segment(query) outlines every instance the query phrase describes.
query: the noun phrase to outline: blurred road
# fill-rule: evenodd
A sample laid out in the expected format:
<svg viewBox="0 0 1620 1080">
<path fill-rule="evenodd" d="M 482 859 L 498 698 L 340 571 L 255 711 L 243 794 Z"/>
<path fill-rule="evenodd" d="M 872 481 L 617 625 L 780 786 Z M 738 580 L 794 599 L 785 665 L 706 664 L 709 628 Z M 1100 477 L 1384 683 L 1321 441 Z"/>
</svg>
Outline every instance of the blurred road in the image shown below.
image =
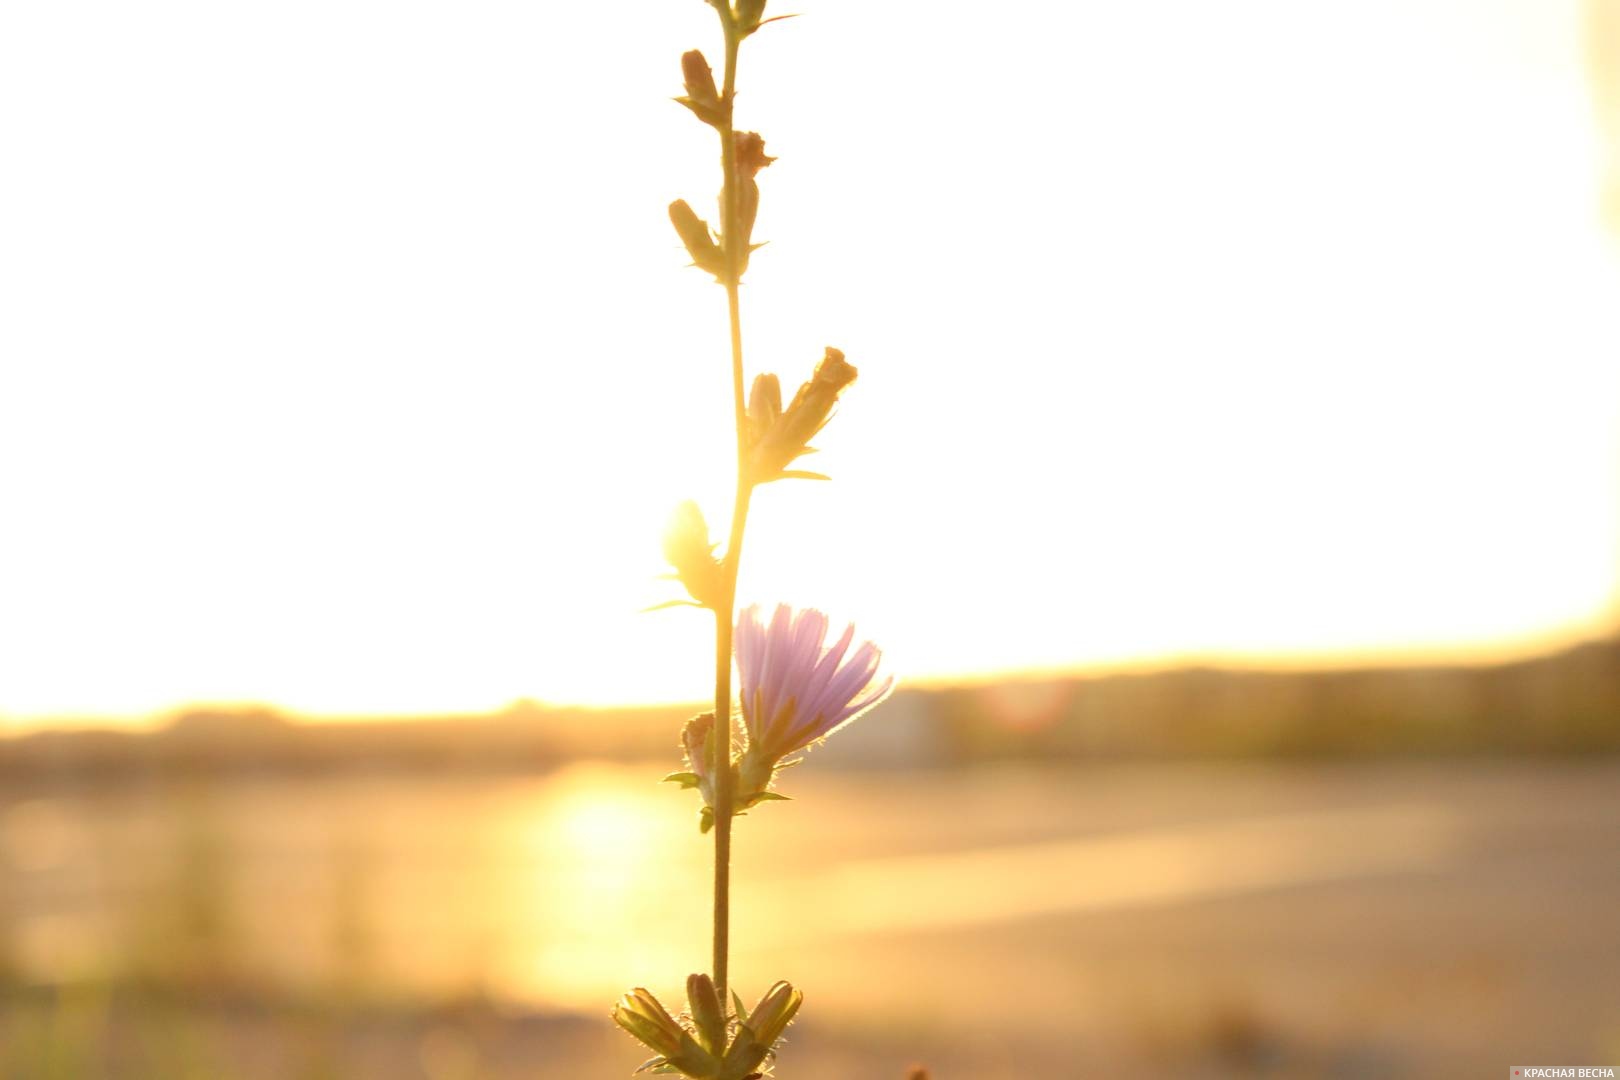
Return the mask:
<svg viewBox="0 0 1620 1080">
<path fill-rule="evenodd" d="M 807 989 L 806 1020 L 794 1030 L 792 1078 L 895 1077 L 908 1057 L 935 1061 L 942 1077 L 1137 1075 L 1465 1076 L 1517 1062 L 1620 1061 L 1620 762 L 1450 762 L 1340 765 L 995 766 L 962 773 L 818 772 L 812 764 L 787 776 L 794 802 L 762 807 L 739 823 L 735 976 L 746 995 L 783 976 Z M 363 777 L 247 780 L 14 792 L 0 810 L 6 955 L 19 982 L 127 975 L 185 988 L 199 1006 L 227 986 L 425 1003 L 476 995 L 556 1018 L 499 1038 L 535 1039 L 603 1077 L 640 1060 L 600 1019 L 617 991 L 639 983 L 675 999 L 685 972 L 705 967 L 708 846 L 696 833 L 693 797 L 653 783 L 659 769 L 583 764 L 533 779 Z M 480 1039 L 454 1027 L 403 1035 L 428 1078 L 447 1038 L 486 1065 L 470 1076 L 505 1076 Z"/>
</svg>

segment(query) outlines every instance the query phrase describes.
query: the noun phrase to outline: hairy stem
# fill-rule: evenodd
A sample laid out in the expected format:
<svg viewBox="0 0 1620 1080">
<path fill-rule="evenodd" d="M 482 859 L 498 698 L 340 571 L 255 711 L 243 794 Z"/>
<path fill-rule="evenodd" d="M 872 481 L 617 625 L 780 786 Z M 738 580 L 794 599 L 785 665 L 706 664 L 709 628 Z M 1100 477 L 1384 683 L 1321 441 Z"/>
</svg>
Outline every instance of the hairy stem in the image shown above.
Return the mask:
<svg viewBox="0 0 1620 1080">
<path fill-rule="evenodd" d="M 737 473 L 734 504 L 723 567 L 724 593 L 721 606 L 716 609 L 715 730 L 725 734 L 715 739 L 715 824 L 714 903 L 713 914 L 713 980 L 723 1006 L 728 1000 L 730 869 L 732 823 L 734 815 L 734 789 L 731 765 L 733 727 L 731 693 L 733 624 L 737 581 L 752 487 L 748 477 L 745 457 L 748 447 L 739 286 L 742 251 L 738 242 L 739 196 L 738 164 L 732 117 L 740 39 L 728 11 L 720 11 L 725 35 L 725 57 L 722 94 L 724 121 L 719 127 L 724 179 L 721 196 L 721 232 L 725 247 L 726 273 L 724 281 L 728 303 L 733 397 L 737 452 Z"/>
</svg>

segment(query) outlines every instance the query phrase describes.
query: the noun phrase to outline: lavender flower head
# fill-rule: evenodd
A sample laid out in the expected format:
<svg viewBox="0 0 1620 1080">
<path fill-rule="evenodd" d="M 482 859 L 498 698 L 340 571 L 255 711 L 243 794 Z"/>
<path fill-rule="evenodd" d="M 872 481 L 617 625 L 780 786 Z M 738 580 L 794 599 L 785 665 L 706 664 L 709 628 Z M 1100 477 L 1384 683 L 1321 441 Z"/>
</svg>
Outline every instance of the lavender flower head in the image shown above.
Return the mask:
<svg viewBox="0 0 1620 1080">
<path fill-rule="evenodd" d="M 893 685 L 892 675 L 876 683 L 881 651 L 870 642 L 862 642 L 851 652 L 855 627 L 849 626 L 835 643 L 827 647 L 828 617 L 816 610 L 797 611 L 779 604 L 767 626 L 757 604 L 741 611 L 736 630 L 736 656 L 740 675 L 741 705 L 748 743 L 740 764 L 739 798 L 742 803 L 767 790 L 775 769 L 783 759 L 826 738 L 884 698 Z"/>
</svg>

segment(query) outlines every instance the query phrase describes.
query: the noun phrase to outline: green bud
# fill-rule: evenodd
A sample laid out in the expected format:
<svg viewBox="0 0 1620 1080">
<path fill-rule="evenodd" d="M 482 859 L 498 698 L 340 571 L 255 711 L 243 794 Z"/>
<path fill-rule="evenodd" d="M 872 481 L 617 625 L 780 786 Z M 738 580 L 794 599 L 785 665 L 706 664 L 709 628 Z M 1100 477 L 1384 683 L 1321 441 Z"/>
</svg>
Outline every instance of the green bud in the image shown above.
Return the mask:
<svg viewBox="0 0 1620 1080">
<path fill-rule="evenodd" d="M 737 261 L 739 274 L 746 269 L 751 252 L 758 246 L 751 243 L 752 232 L 757 215 L 760 195 L 756 177 L 759 171 L 769 166 L 776 158 L 764 154 L 764 140 L 757 132 L 734 132 L 734 141 L 738 171 L 738 218 L 736 226 Z M 734 238 L 726 237 L 728 249 Z"/>
<path fill-rule="evenodd" d="M 703 122 L 718 127 L 727 121 L 727 110 L 715 82 L 712 70 L 700 50 L 692 50 L 682 55 L 682 67 L 685 96 L 674 99 L 687 107 Z"/>
<path fill-rule="evenodd" d="M 713 712 L 705 712 L 690 719 L 683 727 L 681 738 L 688 772 L 672 774 L 665 779 L 675 779 L 684 787 L 696 787 L 704 800 L 703 811 L 712 816 L 712 807 L 715 801 L 715 766 L 717 745 L 723 734 L 716 728 Z M 728 768 L 730 749 L 728 744 L 726 751 Z M 704 825 L 705 832 L 710 825 Z M 693 778 L 689 783 L 687 777 Z"/>
<path fill-rule="evenodd" d="M 687 980 L 687 996 L 692 1017 L 697 1029 L 699 1042 L 708 1051 L 717 1055 L 725 1051 L 727 1039 L 727 1027 L 725 1015 L 715 987 L 709 976 L 705 974 L 692 974 Z"/>
<path fill-rule="evenodd" d="M 720 278 L 725 275 L 725 259 L 707 222 L 701 219 L 684 200 L 676 200 L 668 206 L 670 219 L 693 261 L 693 265 Z"/>
<path fill-rule="evenodd" d="M 764 154 L 764 140 L 758 132 L 739 131 L 734 133 L 738 168 L 748 179 L 756 176 L 758 172 L 767 167 L 778 158 Z"/>
<path fill-rule="evenodd" d="M 792 473 L 784 471 L 797 458 L 814 450 L 807 443 L 827 424 L 841 391 L 854 381 L 858 373 L 857 369 L 846 362 L 842 351 L 829 346 L 809 381 L 801 385 L 788 407 L 767 430 L 757 435 L 753 447 L 752 474 L 755 483 L 763 483 L 793 475 L 825 479 L 820 474 Z"/>
<path fill-rule="evenodd" d="M 773 1051 L 776 1044 L 802 1004 L 803 995 L 785 982 L 779 982 L 771 988 L 750 1013 L 744 1013 L 739 1002 L 738 1009 L 742 1022 L 723 1062 L 722 1077 L 742 1080 L 751 1075 Z"/>
<path fill-rule="evenodd" d="M 766 0 L 736 0 L 735 11 L 739 31 L 746 36 L 758 28 L 761 23 L 766 5 Z"/>
<path fill-rule="evenodd" d="M 636 988 L 624 995 L 613 1010 L 612 1018 L 622 1028 L 653 1050 L 668 1057 L 680 1053 L 683 1031 L 652 994 L 643 988 Z"/>
<path fill-rule="evenodd" d="M 737 233 L 741 247 L 737 255 L 739 275 L 746 269 L 754 246 L 750 243 L 759 203 L 759 189 L 756 181 L 750 176 L 740 174 L 738 182 L 738 220 Z"/>
<path fill-rule="evenodd" d="M 687 95 L 706 103 L 719 103 L 719 94 L 711 68 L 700 50 L 693 49 L 682 55 L 682 68 L 684 85 Z"/>
<path fill-rule="evenodd" d="M 798 1011 L 803 1002 L 803 994 L 784 981 L 778 981 L 767 993 L 755 1007 L 750 1016 L 749 1026 L 753 1031 L 757 1040 L 769 1047 L 774 1045 Z"/>
<path fill-rule="evenodd" d="M 713 554 L 716 544 L 710 542 L 708 527 L 700 509 L 695 502 L 687 500 L 677 506 L 666 529 L 663 541 L 664 557 L 694 600 L 702 606 L 716 609 L 725 592 L 725 576 L 718 561 Z"/>
<path fill-rule="evenodd" d="M 669 1067 L 693 1078 L 711 1078 L 717 1075 L 721 1067 L 720 1060 L 694 1040 L 690 1033 L 672 1018 L 652 994 L 644 988 L 636 988 L 624 995 L 612 1011 L 612 1020 L 625 1031 L 661 1056 Z"/>
<path fill-rule="evenodd" d="M 751 443 L 756 444 L 768 433 L 781 414 L 781 397 L 779 380 L 775 374 L 759 374 L 752 384 L 747 411 Z"/>
</svg>

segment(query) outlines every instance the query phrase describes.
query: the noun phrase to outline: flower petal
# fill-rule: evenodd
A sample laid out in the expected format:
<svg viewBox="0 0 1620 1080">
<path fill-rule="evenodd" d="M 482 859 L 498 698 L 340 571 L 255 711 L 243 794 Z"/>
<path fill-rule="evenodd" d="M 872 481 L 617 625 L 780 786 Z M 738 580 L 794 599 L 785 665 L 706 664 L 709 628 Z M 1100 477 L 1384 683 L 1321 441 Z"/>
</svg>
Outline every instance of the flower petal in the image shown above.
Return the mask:
<svg viewBox="0 0 1620 1080">
<path fill-rule="evenodd" d="M 805 699 L 807 707 L 812 710 L 818 708 L 825 688 L 838 668 L 853 639 L 854 627 L 851 623 L 836 643 L 823 654 L 806 681 Z"/>
<path fill-rule="evenodd" d="M 893 685 L 892 677 L 874 686 L 882 655 L 874 643 L 862 642 L 850 651 L 856 639 L 853 625 L 847 626 L 837 641 L 827 646 L 828 616 L 815 609 L 796 610 L 784 604 L 775 607 L 767 627 L 756 604 L 740 612 L 734 642 L 741 683 L 740 701 L 749 738 L 749 755 L 770 770 L 779 759 L 819 741 L 882 699 Z"/>
</svg>

